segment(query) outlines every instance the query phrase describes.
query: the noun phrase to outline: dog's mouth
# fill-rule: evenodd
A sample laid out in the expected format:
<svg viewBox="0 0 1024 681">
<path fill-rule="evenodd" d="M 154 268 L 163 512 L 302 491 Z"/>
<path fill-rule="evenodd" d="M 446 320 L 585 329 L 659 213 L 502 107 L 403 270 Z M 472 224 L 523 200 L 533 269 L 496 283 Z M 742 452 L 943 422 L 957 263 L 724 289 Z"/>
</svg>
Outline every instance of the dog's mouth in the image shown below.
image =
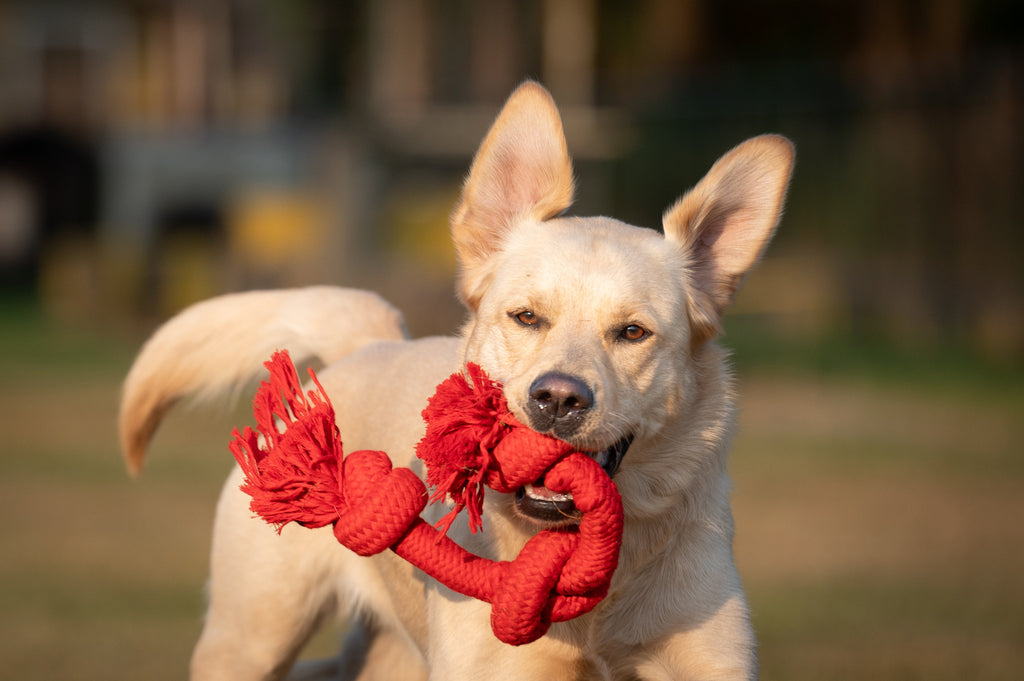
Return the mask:
<svg viewBox="0 0 1024 681">
<path fill-rule="evenodd" d="M 547 526 L 552 526 L 579 523 L 583 514 L 575 507 L 571 493 L 557 493 L 545 487 L 544 480 L 540 479 L 534 483 L 523 486 L 516 491 L 514 504 L 516 512 L 520 516 Z M 592 459 L 596 460 L 610 477 L 616 473 L 633 439 L 633 435 L 628 435 L 606 449 L 591 454 Z"/>
</svg>

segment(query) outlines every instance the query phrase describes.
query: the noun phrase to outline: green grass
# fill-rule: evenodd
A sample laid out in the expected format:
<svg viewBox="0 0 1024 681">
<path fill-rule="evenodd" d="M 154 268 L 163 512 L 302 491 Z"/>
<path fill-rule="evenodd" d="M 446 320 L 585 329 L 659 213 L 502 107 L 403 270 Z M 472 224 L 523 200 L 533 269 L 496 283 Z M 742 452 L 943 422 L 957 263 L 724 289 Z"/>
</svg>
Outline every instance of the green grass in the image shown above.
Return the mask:
<svg viewBox="0 0 1024 681">
<path fill-rule="evenodd" d="M 43 379 L 58 378 L 62 380 L 69 371 L 75 376 L 109 376 L 126 371 L 135 350 L 135 343 L 126 339 L 124 329 L 119 333 L 104 333 L 99 325 L 70 328 L 47 318 L 30 299 L 0 296 L 0 351 L 6 359 L 2 365 L 6 376 L 21 379 L 32 378 Z"/>
<path fill-rule="evenodd" d="M 1020 370 L 951 350 L 921 353 L 841 340 L 798 346 L 732 326 L 725 343 L 735 348 L 741 398 L 740 428 L 730 465 L 736 482 L 737 559 L 749 593 L 765 680 L 840 679 L 1015 679 L 1024 661 L 1019 639 L 1024 626 L 1024 467 Z M 5 551 L 0 567 L 0 654 L 5 676 L 22 680 L 181 679 L 200 628 L 213 506 L 231 461 L 226 446 L 231 426 L 247 422 L 246 410 L 174 411 L 156 436 L 144 477 L 131 481 L 123 471 L 115 435 L 118 388 L 138 343 L 128 335 L 69 328 L 45 320 L 29 304 L 0 302 L 0 411 L 3 415 L 3 444 L 0 448 L 0 539 Z M 333 647 L 334 629 L 315 644 L 319 654 Z"/>
<path fill-rule="evenodd" d="M 741 398 L 740 428 L 732 456 L 738 561 L 747 586 L 760 643 L 762 679 L 1018 679 L 1024 655 L 1019 643 L 1024 621 L 1024 530 L 1018 520 L 1024 516 L 1024 421 L 1020 418 L 1024 389 L 1019 369 L 951 347 L 912 352 L 871 341 L 836 339 L 793 345 L 770 335 L 757 341 L 758 325 L 740 326 L 725 342 L 735 348 Z"/>
<path fill-rule="evenodd" d="M 820 678 L 835 679 L 1018 679 L 1020 666 L 1019 633 L 1023 625 L 1019 600 L 1013 609 L 1004 607 L 998 594 L 990 593 L 981 598 L 969 591 L 953 591 L 941 586 L 861 579 L 848 581 L 832 580 L 815 584 L 802 583 L 751 596 L 755 624 L 760 634 L 762 677 L 768 679 Z"/>
<path fill-rule="evenodd" d="M 987 357 L 970 347 L 953 341 L 913 344 L 867 332 L 843 335 L 836 333 L 795 338 L 779 330 L 770 320 L 754 315 L 738 315 L 726 317 L 726 334 L 722 342 L 733 351 L 735 365 L 741 373 L 813 375 L 822 378 L 868 384 L 880 389 L 908 389 L 995 402 L 1008 401 L 1017 406 L 1024 406 L 1024 364 L 1019 359 Z"/>
</svg>

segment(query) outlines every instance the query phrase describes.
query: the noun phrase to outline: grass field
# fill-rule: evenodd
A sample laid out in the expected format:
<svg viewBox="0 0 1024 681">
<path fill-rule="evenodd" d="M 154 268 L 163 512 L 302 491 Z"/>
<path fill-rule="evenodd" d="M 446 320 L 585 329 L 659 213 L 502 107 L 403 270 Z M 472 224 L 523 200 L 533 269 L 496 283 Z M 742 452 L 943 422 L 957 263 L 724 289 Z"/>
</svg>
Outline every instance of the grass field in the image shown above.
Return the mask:
<svg viewBox="0 0 1024 681">
<path fill-rule="evenodd" d="M 761 648 L 763 680 L 840 679 L 1018 679 L 1024 664 L 1024 388 L 1020 373 L 954 356 L 922 357 L 884 351 L 864 354 L 854 347 L 798 348 L 756 345 L 737 334 L 742 413 L 731 465 L 736 485 L 737 555 L 750 597 Z M 4 677 L 22 680 L 184 679 L 190 650 L 199 632 L 213 505 L 231 460 L 225 446 L 232 425 L 248 422 L 243 410 L 219 413 L 177 411 L 159 432 L 144 476 L 135 482 L 124 475 L 116 445 L 115 420 L 119 384 L 136 344 L 45 323 L 29 308 L 16 306 L 0 315 L 0 506 L 2 550 L 0 565 L 0 657 Z"/>
</svg>

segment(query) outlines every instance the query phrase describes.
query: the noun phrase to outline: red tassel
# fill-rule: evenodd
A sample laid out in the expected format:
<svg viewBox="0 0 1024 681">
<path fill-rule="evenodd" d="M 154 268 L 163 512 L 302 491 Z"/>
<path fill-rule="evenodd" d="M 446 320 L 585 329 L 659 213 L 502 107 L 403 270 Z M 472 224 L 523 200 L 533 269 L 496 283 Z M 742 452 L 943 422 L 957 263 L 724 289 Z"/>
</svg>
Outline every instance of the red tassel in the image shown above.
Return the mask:
<svg viewBox="0 0 1024 681">
<path fill-rule="evenodd" d="M 328 525 L 338 519 L 337 509 L 344 505 L 340 467 L 342 447 L 333 409 L 323 388 L 311 370 L 311 376 L 317 388 L 304 395 L 294 367 L 286 351 L 277 351 L 265 365 L 270 373 L 269 380 L 261 382 L 253 403 L 257 432 L 246 426 L 241 433 L 235 428 L 230 448 L 246 476 L 241 489 L 252 497 L 251 510 L 279 529 L 291 520 L 311 529 Z"/>
<path fill-rule="evenodd" d="M 436 525 L 445 534 L 457 515 L 464 508 L 468 510 L 470 530 L 475 533 L 481 527 L 485 475 L 492 462 L 492 452 L 508 428 L 503 421 L 509 413 L 501 386 L 490 379 L 478 364 L 470 363 L 466 365 L 471 384 L 463 374 L 454 374 L 440 384 L 421 414 L 428 425 L 426 432 L 416 449 L 416 455 L 427 465 L 426 483 L 435 489 L 430 498 L 431 503 L 450 497 L 455 507 Z"/>
</svg>

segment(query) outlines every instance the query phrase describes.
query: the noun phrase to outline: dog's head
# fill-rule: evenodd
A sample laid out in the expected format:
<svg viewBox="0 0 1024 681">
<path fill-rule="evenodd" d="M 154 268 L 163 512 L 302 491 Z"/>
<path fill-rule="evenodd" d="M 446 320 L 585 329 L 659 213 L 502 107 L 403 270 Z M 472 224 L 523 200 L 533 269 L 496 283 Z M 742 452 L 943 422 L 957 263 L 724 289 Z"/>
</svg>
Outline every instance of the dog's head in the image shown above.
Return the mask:
<svg viewBox="0 0 1024 681">
<path fill-rule="evenodd" d="M 573 201 L 572 169 L 558 112 L 548 92 L 531 81 L 514 91 L 478 151 L 452 219 L 452 233 L 461 266 L 458 293 L 472 314 L 466 328 L 466 359 L 477 362 L 504 385 L 509 406 L 518 419 L 591 453 L 613 475 L 630 445 L 639 450 L 680 417 L 692 402 L 699 382 L 697 357 L 720 331 L 721 313 L 731 302 L 743 278 L 762 253 L 777 224 L 793 164 L 792 144 L 782 136 L 757 136 L 722 156 L 703 180 L 664 214 L 662 233 L 606 218 L 560 217 Z M 546 489 L 542 481 L 521 491 L 516 506 L 522 516 L 552 523 L 571 511 L 571 501 Z"/>
</svg>

